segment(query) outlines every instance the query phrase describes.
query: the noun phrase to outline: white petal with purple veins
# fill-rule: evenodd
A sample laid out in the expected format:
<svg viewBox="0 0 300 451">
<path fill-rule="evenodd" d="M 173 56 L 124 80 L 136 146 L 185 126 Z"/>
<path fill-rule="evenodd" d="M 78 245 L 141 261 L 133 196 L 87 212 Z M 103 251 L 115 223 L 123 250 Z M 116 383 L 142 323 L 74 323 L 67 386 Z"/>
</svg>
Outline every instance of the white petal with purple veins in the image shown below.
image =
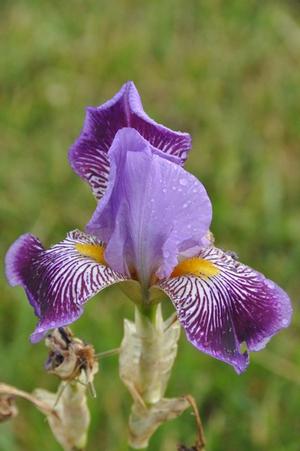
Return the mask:
<svg viewBox="0 0 300 451">
<path fill-rule="evenodd" d="M 126 276 L 117 273 L 104 264 L 100 264 L 97 260 L 97 250 L 102 251 L 102 243 L 95 239 L 79 231 L 73 231 L 68 234 L 65 240 L 53 246 L 49 250 L 45 250 L 39 240 L 31 234 L 22 235 L 11 247 L 6 256 L 6 275 L 11 285 L 22 285 L 40 321 L 32 337 L 33 342 L 38 341 L 48 329 L 69 324 L 76 320 L 82 313 L 84 302 L 109 285 L 126 280 Z M 86 248 L 88 252 L 83 252 Z"/>
<path fill-rule="evenodd" d="M 286 293 L 274 283 L 249 267 L 235 260 L 231 256 L 216 248 L 212 247 L 202 251 L 199 255 L 199 259 L 211 262 L 211 274 L 195 275 L 191 273 L 171 278 L 160 283 L 160 287 L 170 297 L 176 308 L 179 319 L 186 332 L 188 339 L 199 349 L 234 366 L 238 373 L 243 371 L 248 363 L 248 356 L 246 352 L 242 354 L 239 347 L 244 341 L 251 352 L 262 349 L 270 338 L 281 329 L 288 326 L 290 322 L 292 311 L 290 300 Z"/>
</svg>

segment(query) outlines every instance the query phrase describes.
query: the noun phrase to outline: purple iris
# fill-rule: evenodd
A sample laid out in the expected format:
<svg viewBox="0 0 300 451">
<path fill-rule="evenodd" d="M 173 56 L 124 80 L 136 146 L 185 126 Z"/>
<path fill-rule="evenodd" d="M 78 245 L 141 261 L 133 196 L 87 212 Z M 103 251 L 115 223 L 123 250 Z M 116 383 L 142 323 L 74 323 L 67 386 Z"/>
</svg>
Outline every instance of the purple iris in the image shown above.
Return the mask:
<svg viewBox="0 0 300 451">
<path fill-rule="evenodd" d="M 189 134 L 173 131 L 153 121 L 144 113 L 139 95 L 133 83 L 128 81 L 111 100 L 96 108 L 88 108 L 83 130 L 71 149 L 69 156 L 72 169 L 89 183 L 99 203 L 84 233 L 79 231 L 70 232 L 65 240 L 46 251 L 37 238 L 30 234 L 22 235 L 10 248 L 6 257 L 6 274 L 11 285 L 22 285 L 40 321 L 31 338 L 34 343 L 42 338 L 47 330 L 72 323 L 81 315 L 86 301 L 104 288 L 117 282 L 126 283 L 131 280 L 138 284 L 140 292 L 139 302 L 145 306 L 151 304 L 153 290 L 160 289 L 172 300 L 188 339 L 199 349 L 234 366 L 237 372 L 243 371 L 248 363 L 248 353 L 239 351 L 243 342 L 251 352 L 260 350 L 275 333 L 290 323 L 292 308 L 287 294 L 274 283 L 213 245 L 209 232 L 212 214 L 211 202 L 202 184 L 182 167 L 191 145 Z"/>
</svg>

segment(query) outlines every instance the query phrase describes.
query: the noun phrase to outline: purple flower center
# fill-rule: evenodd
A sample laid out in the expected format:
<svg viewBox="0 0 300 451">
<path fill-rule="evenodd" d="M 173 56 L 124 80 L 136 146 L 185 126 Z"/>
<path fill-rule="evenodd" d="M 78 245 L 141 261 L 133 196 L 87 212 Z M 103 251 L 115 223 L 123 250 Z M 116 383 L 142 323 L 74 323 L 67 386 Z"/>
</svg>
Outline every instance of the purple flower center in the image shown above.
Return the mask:
<svg viewBox="0 0 300 451">
<path fill-rule="evenodd" d="M 210 201 L 203 186 L 197 179 L 152 146 L 133 128 L 122 128 L 116 135 L 108 154 L 110 165 L 110 171 L 107 189 L 87 227 L 87 231 L 106 244 L 105 259 L 110 267 L 114 270 L 139 280 L 143 287 L 149 287 L 155 278 L 161 279 L 169 276 L 176 265 L 180 254 L 203 245 L 203 240 L 208 231 L 212 214 Z"/>
</svg>

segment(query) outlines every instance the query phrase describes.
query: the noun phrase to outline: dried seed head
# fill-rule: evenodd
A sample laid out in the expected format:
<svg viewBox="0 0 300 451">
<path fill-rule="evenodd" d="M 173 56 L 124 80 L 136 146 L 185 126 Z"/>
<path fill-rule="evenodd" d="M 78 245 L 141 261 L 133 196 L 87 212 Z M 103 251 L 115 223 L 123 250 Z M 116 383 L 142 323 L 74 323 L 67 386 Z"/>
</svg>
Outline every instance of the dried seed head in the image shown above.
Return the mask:
<svg viewBox="0 0 300 451">
<path fill-rule="evenodd" d="M 0 422 L 3 422 L 10 419 L 15 417 L 18 413 L 18 412 L 17 408 L 15 404 L 15 400 L 14 396 L 4 394 L 0 396 Z"/>
<path fill-rule="evenodd" d="M 82 381 L 87 384 L 91 383 L 98 370 L 98 364 L 93 346 L 85 343 L 77 337 L 75 337 L 69 328 L 58 328 L 48 334 L 45 341 L 46 345 L 50 350 L 48 358 L 45 364 L 45 367 L 48 372 L 57 375 L 61 380 L 68 381 L 77 380 L 84 377 Z"/>
</svg>

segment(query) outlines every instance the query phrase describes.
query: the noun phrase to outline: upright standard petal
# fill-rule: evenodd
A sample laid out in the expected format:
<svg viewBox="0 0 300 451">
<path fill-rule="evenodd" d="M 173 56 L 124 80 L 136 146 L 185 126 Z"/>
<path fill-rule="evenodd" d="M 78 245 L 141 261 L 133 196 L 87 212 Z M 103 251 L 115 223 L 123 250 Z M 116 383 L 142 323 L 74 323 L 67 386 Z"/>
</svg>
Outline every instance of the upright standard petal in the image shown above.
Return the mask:
<svg viewBox="0 0 300 451">
<path fill-rule="evenodd" d="M 173 273 L 170 279 L 161 282 L 160 287 L 170 297 L 176 308 L 179 319 L 186 332 L 188 339 L 199 349 L 234 366 L 238 373 L 242 372 L 246 367 L 249 361 L 247 352 L 241 353 L 240 346 L 244 341 L 250 351 L 257 351 L 263 348 L 270 338 L 281 329 L 289 325 L 291 318 L 292 310 L 290 301 L 286 293 L 273 282 L 267 279 L 261 274 L 237 261 L 231 256 L 216 248 L 212 247 L 201 252 L 198 258 L 189 259 L 180 263 Z"/>
<path fill-rule="evenodd" d="M 121 129 L 117 134 L 109 152 L 111 170 L 107 190 L 87 227 L 88 231 L 107 244 L 105 255 L 106 260 L 113 269 L 139 279 L 143 286 L 148 286 L 155 273 L 159 277 L 167 277 L 177 263 L 178 254 L 201 243 L 208 231 L 212 214 L 210 202 L 204 187 L 197 179 L 179 166 L 155 154 L 147 141 L 134 128 Z"/>
<path fill-rule="evenodd" d="M 171 155 L 176 158 L 179 163 L 183 164 L 191 147 L 191 139 L 189 134 L 173 131 L 155 122 L 144 112 L 139 94 L 133 82 L 127 82 L 113 98 L 97 108 L 93 107 L 88 108 L 82 132 L 71 148 L 69 154 L 69 159 L 71 166 L 76 173 L 90 184 L 94 194 L 99 200 L 103 195 L 107 185 L 109 170 L 108 151 L 118 130 L 124 127 L 130 127 L 134 128 L 153 146 L 167 155 Z"/>
<path fill-rule="evenodd" d="M 22 235 L 10 248 L 6 256 L 6 274 L 9 282 L 12 286 L 19 285 L 23 287 L 34 310 L 40 321 L 35 331 L 31 337 L 32 343 L 40 340 L 45 332 L 52 328 L 68 325 L 76 320 L 83 313 L 83 304 L 91 297 L 109 285 L 125 280 L 127 278 L 111 270 L 105 263 L 103 255 L 104 251 L 102 243 L 79 231 L 73 231 L 68 234 L 66 239 L 60 243 L 53 246 L 49 250 L 45 250 L 39 240 L 31 234 Z"/>
</svg>

